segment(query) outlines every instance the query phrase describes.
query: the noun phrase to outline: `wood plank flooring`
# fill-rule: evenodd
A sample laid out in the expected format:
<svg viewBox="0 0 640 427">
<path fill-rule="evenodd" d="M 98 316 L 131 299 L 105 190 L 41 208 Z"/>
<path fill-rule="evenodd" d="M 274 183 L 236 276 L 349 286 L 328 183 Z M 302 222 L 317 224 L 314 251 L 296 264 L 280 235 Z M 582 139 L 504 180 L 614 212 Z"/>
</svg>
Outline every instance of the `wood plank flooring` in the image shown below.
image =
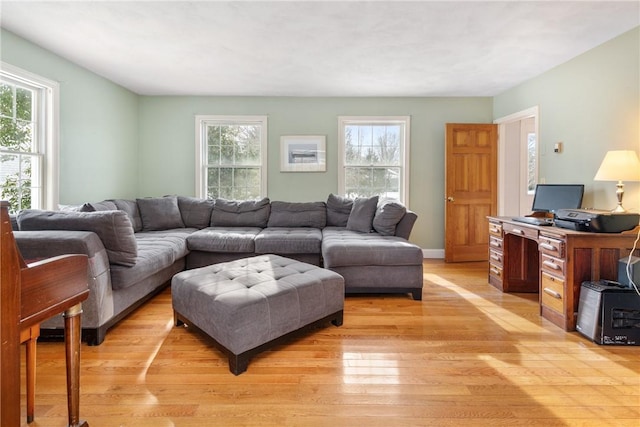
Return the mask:
<svg viewBox="0 0 640 427">
<path fill-rule="evenodd" d="M 487 263 L 446 264 L 439 260 L 425 260 L 423 302 L 414 301 L 408 296 L 348 296 L 345 301 L 344 325 L 339 328 L 329 324 L 252 359 L 247 372 L 236 377 L 229 372 L 227 361 L 206 338 L 185 328 L 174 328 L 169 289 L 110 330 L 104 343 L 96 347 L 82 346 L 81 389 L 81 416 L 93 427 L 130 426 L 140 427 L 191 426 L 515 426 L 640 426 L 640 347 L 598 346 L 576 333 L 567 333 L 539 316 L 536 294 L 503 294 L 487 284 Z M 40 342 L 38 350 L 35 427 L 66 426 L 64 344 Z M 22 422 L 26 427 L 24 386 L 22 390 Z"/>
</svg>

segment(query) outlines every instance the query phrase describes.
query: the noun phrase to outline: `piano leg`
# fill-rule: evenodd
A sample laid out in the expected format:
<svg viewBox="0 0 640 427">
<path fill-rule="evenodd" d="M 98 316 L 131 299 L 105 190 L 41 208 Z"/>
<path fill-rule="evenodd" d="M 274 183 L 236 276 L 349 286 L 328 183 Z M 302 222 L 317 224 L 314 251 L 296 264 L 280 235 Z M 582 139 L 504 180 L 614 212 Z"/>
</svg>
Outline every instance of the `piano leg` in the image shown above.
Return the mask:
<svg viewBox="0 0 640 427">
<path fill-rule="evenodd" d="M 79 420 L 79 404 L 80 390 L 79 386 L 80 368 L 81 317 L 82 307 L 80 303 L 64 311 L 65 325 L 65 347 L 66 357 L 67 379 L 68 419 L 69 422 L 68 427 L 89 427 L 88 422 Z"/>
</svg>

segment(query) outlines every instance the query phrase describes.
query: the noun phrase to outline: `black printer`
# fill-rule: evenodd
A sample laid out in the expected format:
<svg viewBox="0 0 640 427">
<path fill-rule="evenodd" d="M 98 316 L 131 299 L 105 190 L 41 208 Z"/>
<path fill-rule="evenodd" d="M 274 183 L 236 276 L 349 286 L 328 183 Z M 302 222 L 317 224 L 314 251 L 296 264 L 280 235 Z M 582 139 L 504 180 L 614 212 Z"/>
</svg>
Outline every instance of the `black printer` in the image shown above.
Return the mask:
<svg viewBox="0 0 640 427">
<path fill-rule="evenodd" d="M 618 233 L 632 229 L 639 225 L 640 221 L 640 214 L 634 213 L 616 213 L 609 211 L 590 209 L 557 209 L 554 223 L 558 227 L 579 231 L 583 231 L 603 233 Z"/>
</svg>

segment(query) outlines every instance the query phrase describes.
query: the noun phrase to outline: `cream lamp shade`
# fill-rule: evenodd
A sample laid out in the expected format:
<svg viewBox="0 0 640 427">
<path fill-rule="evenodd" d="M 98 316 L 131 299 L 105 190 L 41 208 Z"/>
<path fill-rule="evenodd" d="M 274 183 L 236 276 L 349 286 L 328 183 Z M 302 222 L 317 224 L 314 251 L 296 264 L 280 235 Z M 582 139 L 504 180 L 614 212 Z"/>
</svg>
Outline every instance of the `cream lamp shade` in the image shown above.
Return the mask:
<svg viewBox="0 0 640 427">
<path fill-rule="evenodd" d="M 622 206 L 622 201 L 624 193 L 624 186 L 623 181 L 640 181 L 640 160 L 636 152 L 632 150 L 618 150 L 607 152 L 595 176 L 594 180 L 599 181 L 617 181 L 617 189 L 616 193 L 618 201 L 618 205 L 612 212 L 627 212 Z"/>
</svg>

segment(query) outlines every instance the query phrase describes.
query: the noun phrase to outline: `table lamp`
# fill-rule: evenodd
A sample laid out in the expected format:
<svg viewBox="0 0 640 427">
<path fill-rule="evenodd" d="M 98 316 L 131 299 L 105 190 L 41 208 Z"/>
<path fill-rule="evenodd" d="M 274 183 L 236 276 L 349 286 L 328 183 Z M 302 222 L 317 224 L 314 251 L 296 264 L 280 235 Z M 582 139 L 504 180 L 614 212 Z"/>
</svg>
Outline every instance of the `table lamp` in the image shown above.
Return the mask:
<svg viewBox="0 0 640 427">
<path fill-rule="evenodd" d="M 635 151 L 631 150 L 618 150 L 607 152 L 594 178 L 597 181 L 617 181 L 617 187 L 616 194 L 618 202 L 617 206 L 612 212 L 622 213 L 627 211 L 623 208 L 622 203 L 624 192 L 624 186 L 623 181 L 640 181 L 640 161 Z"/>
</svg>

